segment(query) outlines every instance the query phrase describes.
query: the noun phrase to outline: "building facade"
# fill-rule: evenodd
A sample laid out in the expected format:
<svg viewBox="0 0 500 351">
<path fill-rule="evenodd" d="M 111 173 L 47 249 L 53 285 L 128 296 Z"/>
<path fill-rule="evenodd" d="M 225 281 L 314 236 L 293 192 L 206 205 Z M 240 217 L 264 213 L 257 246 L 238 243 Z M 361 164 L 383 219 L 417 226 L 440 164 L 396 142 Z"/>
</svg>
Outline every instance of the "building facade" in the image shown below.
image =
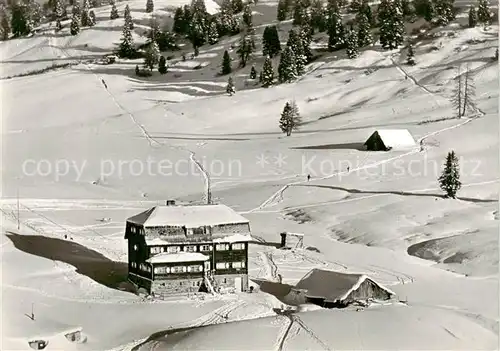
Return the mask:
<svg viewBox="0 0 500 351">
<path fill-rule="evenodd" d="M 243 291 L 248 288 L 248 243 L 251 239 L 249 221 L 225 205 L 177 206 L 170 202 L 170 206 L 157 206 L 127 219 L 125 237 L 128 242 L 128 258 L 129 280 L 153 295 L 158 296 L 203 291 L 215 292 L 225 289 Z"/>
</svg>

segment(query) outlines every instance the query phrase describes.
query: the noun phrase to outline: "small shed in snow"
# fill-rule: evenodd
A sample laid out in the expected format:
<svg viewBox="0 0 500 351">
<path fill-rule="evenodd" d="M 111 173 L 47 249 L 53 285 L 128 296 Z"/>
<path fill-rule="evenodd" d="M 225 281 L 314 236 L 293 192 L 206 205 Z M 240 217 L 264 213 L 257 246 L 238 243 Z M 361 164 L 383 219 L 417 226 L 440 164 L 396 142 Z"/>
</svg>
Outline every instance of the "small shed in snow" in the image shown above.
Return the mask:
<svg viewBox="0 0 500 351">
<path fill-rule="evenodd" d="M 379 284 L 365 275 L 357 274 L 347 274 L 333 271 L 318 269 L 313 269 L 300 280 L 285 298 L 286 300 L 295 302 L 293 304 L 301 304 L 312 303 L 320 306 L 329 308 L 334 307 L 344 307 L 356 301 L 379 300 L 388 300 L 396 294 Z"/>
<path fill-rule="evenodd" d="M 410 149 L 416 146 L 416 142 L 410 133 L 407 129 L 394 129 L 390 130 L 388 129 L 382 130 L 376 130 L 366 141 L 364 145 L 367 151 L 380 151 L 399 150 L 403 150 Z"/>
</svg>

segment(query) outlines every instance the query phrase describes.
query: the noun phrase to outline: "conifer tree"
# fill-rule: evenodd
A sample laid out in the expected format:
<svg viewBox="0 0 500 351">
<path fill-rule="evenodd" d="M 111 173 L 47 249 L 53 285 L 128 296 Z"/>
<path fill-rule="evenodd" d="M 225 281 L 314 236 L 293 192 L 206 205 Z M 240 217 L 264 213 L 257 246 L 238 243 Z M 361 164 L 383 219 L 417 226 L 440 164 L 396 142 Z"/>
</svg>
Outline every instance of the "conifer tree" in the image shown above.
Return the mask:
<svg viewBox="0 0 500 351">
<path fill-rule="evenodd" d="M 328 27 L 328 50 L 333 51 L 341 49 L 345 46 L 345 34 L 341 18 L 338 10 L 333 9 L 329 14 Z"/>
<path fill-rule="evenodd" d="M 242 0 L 232 0 L 231 2 L 233 13 L 236 14 L 242 11 L 244 7 L 243 2 Z"/>
<path fill-rule="evenodd" d="M 81 16 L 81 11 L 80 4 L 78 2 L 74 2 L 73 5 L 72 10 L 72 14 L 74 14 L 80 18 Z"/>
<path fill-rule="evenodd" d="M 148 46 L 146 50 L 144 61 L 144 66 L 148 68 L 149 68 L 151 72 L 155 66 L 159 63 L 160 53 L 160 51 L 158 45 L 155 40 L 148 45 Z"/>
<path fill-rule="evenodd" d="M 283 109 L 279 122 L 280 129 L 288 136 L 292 135 L 292 131 L 298 130 L 301 120 L 297 105 L 296 105 L 295 101 L 287 101 Z"/>
<path fill-rule="evenodd" d="M 89 13 L 89 22 L 90 20 L 89 26 L 94 26 L 96 23 L 96 16 L 93 10 L 90 10 Z"/>
<path fill-rule="evenodd" d="M 350 12 L 354 13 L 358 13 L 361 8 L 362 4 L 362 1 L 360 0 L 352 0 L 349 7 Z"/>
<path fill-rule="evenodd" d="M 358 12 L 356 16 L 357 21 L 359 22 L 358 16 L 362 15 L 366 16 L 367 20 L 370 25 L 372 28 L 375 24 L 375 20 L 369 3 L 368 0 L 362 0 L 362 3 Z"/>
<path fill-rule="evenodd" d="M 134 25 L 129 5 L 127 4 L 124 10 L 124 19 L 129 25 L 130 30 L 132 30 L 134 29 Z"/>
<path fill-rule="evenodd" d="M 263 56 L 268 56 L 272 58 L 278 54 L 281 50 L 281 46 L 278 31 L 276 26 L 266 26 L 264 31 L 262 40 L 263 52 Z"/>
<path fill-rule="evenodd" d="M 326 29 L 326 20 L 325 11 L 323 7 L 323 2 L 320 0 L 313 0 L 311 7 L 310 14 L 310 23 L 312 28 L 319 31 L 320 32 L 324 32 Z"/>
<path fill-rule="evenodd" d="M 161 54 L 158 65 L 158 70 L 161 75 L 162 73 L 162 75 L 167 73 L 167 71 L 166 58 L 162 55 Z"/>
<path fill-rule="evenodd" d="M 110 15 L 110 19 L 112 20 L 117 19 L 119 18 L 119 14 L 114 0 L 112 0 L 111 10 Z"/>
<path fill-rule="evenodd" d="M 267 88 L 268 87 L 272 85 L 273 85 L 274 81 L 274 68 L 273 70 L 272 62 L 269 56 L 267 56 L 264 62 L 260 77 L 260 81 L 263 87 Z"/>
<path fill-rule="evenodd" d="M 250 36 L 246 33 L 244 33 L 241 37 L 237 51 L 238 54 L 240 59 L 240 67 L 245 67 L 248 60 L 253 52 L 253 48 L 254 44 L 253 44 Z"/>
<path fill-rule="evenodd" d="M 221 74 L 224 75 L 230 74 L 232 70 L 231 63 L 231 59 L 227 50 L 226 49 L 223 55 L 222 65 Z"/>
<path fill-rule="evenodd" d="M 55 0 L 54 10 L 55 18 L 61 20 L 63 17 L 63 1 L 61 0 Z"/>
<path fill-rule="evenodd" d="M 414 52 L 413 47 L 411 43 L 409 43 L 408 46 L 407 58 L 406 63 L 411 66 L 416 65 L 416 62 L 414 56 Z"/>
<path fill-rule="evenodd" d="M 218 42 L 219 38 L 219 34 L 217 29 L 217 25 L 215 21 L 212 21 L 209 27 L 208 38 L 208 43 L 211 45 L 215 44 Z"/>
<path fill-rule="evenodd" d="M 461 187 L 459 166 L 459 162 L 457 157 L 454 151 L 450 151 L 447 156 L 445 162 L 443 171 L 441 175 L 438 179 L 440 187 L 445 193 L 447 198 L 456 199 L 456 195 L 458 191 Z"/>
<path fill-rule="evenodd" d="M 495 51 L 495 52 L 494 58 L 497 62 L 499 58 L 499 51 L 498 46 Z"/>
<path fill-rule="evenodd" d="M 253 23 L 252 22 L 252 11 L 249 4 L 246 4 L 244 8 L 242 17 L 243 23 L 246 27 L 252 27 Z"/>
<path fill-rule="evenodd" d="M 313 32 L 312 27 L 308 24 L 304 24 L 300 29 L 299 33 L 299 37 L 302 43 L 303 51 L 303 53 L 305 57 L 305 63 L 309 63 L 312 60 L 313 56 L 310 46 L 311 45 Z"/>
<path fill-rule="evenodd" d="M 477 15 L 475 7 L 472 5 L 471 5 L 469 10 L 468 17 L 468 24 L 469 28 L 473 28 L 476 27 L 477 23 Z"/>
<path fill-rule="evenodd" d="M 287 46 L 293 50 L 295 58 L 297 75 L 303 75 L 304 71 L 305 64 L 307 63 L 307 59 L 304 48 L 302 40 L 294 29 L 289 30 L 289 37 L 287 42 Z"/>
<path fill-rule="evenodd" d="M 278 1 L 277 10 L 277 20 L 279 21 L 283 21 L 287 19 L 288 11 L 288 5 L 286 0 L 280 0 Z"/>
<path fill-rule="evenodd" d="M 132 35 L 130 28 L 130 25 L 125 21 L 122 31 L 122 36 L 118 51 L 118 53 L 119 57 L 126 58 L 133 58 L 136 52 Z"/>
<path fill-rule="evenodd" d="M 70 34 L 74 36 L 75 35 L 77 35 L 80 31 L 80 20 L 78 16 L 74 13 L 73 12 L 70 28 Z"/>
<path fill-rule="evenodd" d="M 478 22 L 486 26 L 490 24 L 491 22 L 492 16 L 491 12 L 489 8 L 488 0 L 479 0 L 478 3 L 478 7 L 477 14 Z"/>
<path fill-rule="evenodd" d="M 431 0 L 414 0 L 414 2 L 415 14 L 423 18 L 427 21 L 430 22 L 434 17 L 435 13 L 435 9 L 434 2 Z"/>
<path fill-rule="evenodd" d="M 302 1 L 298 0 L 296 0 L 293 15 L 293 20 L 292 24 L 294 25 L 298 25 L 299 26 L 304 24 L 308 20 L 306 19 L 307 15 L 306 10 Z"/>
<path fill-rule="evenodd" d="M 180 34 L 186 34 L 185 31 L 184 14 L 183 7 L 177 7 L 174 15 L 172 31 L 175 33 Z"/>
<path fill-rule="evenodd" d="M 357 32 L 358 40 L 358 47 L 364 47 L 372 44 L 373 40 L 371 34 L 371 27 L 369 22 L 368 19 L 364 13 L 360 13 L 358 17 L 357 16 L 358 24 L 358 34 Z"/>
<path fill-rule="evenodd" d="M 278 67 L 278 78 L 280 83 L 288 83 L 293 81 L 298 77 L 297 71 L 297 67 L 295 55 L 291 47 L 287 46 L 281 53 L 280 61 Z"/>
<path fill-rule="evenodd" d="M 257 77 L 257 72 L 254 65 L 252 65 L 250 73 L 250 79 L 256 79 Z"/>
<path fill-rule="evenodd" d="M 83 0 L 82 4 L 81 15 L 81 26 L 86 27 L 91 26 L 91 21 L 89 15 L 89 9 L 90 7 L 89 0 Z"/>
<path fill-rule="evenodd" d="M 135 74 L 138 76 L 140 74 L 140 70 L 138 65 L 136 65 L 135 70 Z"/>
<path fill-rule="evenodd" d="M 58 20 L 57 18 L 56 23 L 56 31 L 60 31 L 63 27 L 62 28 L 62 24 L 59 18 Z"/>
<path fill-rule="evenodd" d="M 229 77 L 228 80 L 226 88 L 226 93 L 230 95 L 228 96 L 233 96 L 231 95 L 235 94 L 235 89 L 232 77 Z"/>
<path fill-rule="evenodd" d="M 1 19 L 0 20 L 1 34 L 2 40 L 8 40 L 10 32 L 11 32 L 10 24 L 9 20 L 5 11 L 6 10 L 2 8 L 0 11 L 0 15 Z"/>
<path fill-rule="evenodd" d="M 11 13 L 11 29 L 14 37 L 17 37 L 29 34 L 31 31 L 28 14 L 27 7 L 17 3 L 12 6 Z"/>
<path fill-rule="evenodd" d="M 380 42 L 382 47 L 387 50 L 393 50 L 403 43 L 404 27 L 404 23 L 402 15 L 401 4 L 400 0 L 382 0 L 379 6 L 379 11 L 378 13 L 380 25 Z"/>
<path fill-rule="evenodd" d="M 146 13 L 152 13 L 154 10 L 154 4 L 153 0 L 147 0 L 146 5 Z"/>
<path fill-rule="evenodd" d="M 453 10 L 453 3 L 449 0 L 435 0 L 434 5 L 434 10 L 435 10 L 434 14 L 436 18 L 436 23 L 442 26 L 443 26 L 447 25 L 450 21 L 454 19 L 455 17 Z"/>
<path fill-rule="evenodd" d="M 358 57 L 359 54 L 358 49 L 358 40 L 356 31 L 355 31 L 352 27 L 348 32 L 346 36 L 346 53 L 348 58 L 351 59 Z"/>
</svg>

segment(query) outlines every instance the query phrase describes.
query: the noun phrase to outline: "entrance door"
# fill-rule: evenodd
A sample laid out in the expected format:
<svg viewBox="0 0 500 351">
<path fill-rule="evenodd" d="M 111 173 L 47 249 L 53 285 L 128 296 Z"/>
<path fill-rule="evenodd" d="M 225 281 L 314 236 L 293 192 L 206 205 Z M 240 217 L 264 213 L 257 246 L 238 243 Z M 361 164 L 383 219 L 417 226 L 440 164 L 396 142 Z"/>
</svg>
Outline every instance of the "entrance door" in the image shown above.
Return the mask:
<svg viewBox="0 0 500 351">
<path fill-rule="evenodd" d="M 240 277 L 235 277 L 235 288 L 236 292 L 241 292 L 242 290 L 242 278 Z"/>
<path fill-rule="evenodd" d="M 210 261 L 205 261 L 204 264 L 204 270 L 205 274 L 208 274 L 210 271 Z"/>
</svg>

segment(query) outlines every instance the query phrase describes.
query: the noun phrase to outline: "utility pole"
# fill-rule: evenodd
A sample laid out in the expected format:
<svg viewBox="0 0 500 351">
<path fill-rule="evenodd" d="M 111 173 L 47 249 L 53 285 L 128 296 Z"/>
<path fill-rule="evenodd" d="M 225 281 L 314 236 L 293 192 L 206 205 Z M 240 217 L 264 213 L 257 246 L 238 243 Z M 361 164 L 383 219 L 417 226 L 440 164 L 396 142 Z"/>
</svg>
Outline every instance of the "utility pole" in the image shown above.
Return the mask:
<svg viewBox="0 0 500 351">
<path fill-rule="evenodd" d="M 211 186 L 210 177 L 207 172 L 205 172 L 207 177 L 207 193 L 206 195 L 207 205 L 210 205 L 212 203 L 211 198 Z"/>
</svg>

